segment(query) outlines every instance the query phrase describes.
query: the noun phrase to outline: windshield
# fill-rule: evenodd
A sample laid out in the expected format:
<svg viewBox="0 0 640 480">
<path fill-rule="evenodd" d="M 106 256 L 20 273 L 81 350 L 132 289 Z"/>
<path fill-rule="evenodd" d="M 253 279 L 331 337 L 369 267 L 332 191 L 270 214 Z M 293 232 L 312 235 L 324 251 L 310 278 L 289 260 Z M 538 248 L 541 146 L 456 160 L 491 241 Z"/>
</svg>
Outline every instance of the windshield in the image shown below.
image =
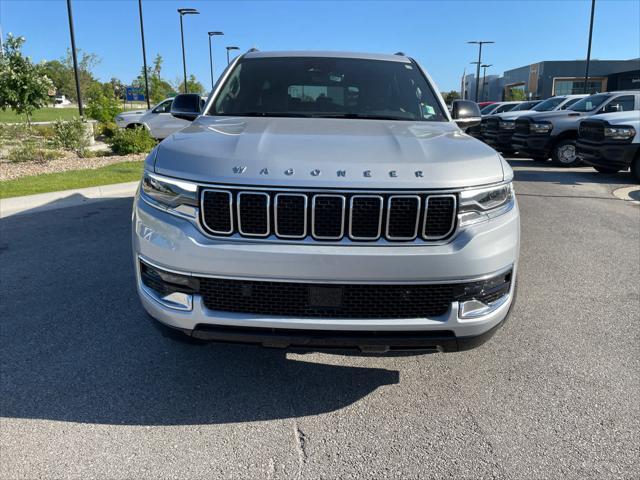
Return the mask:
<svg viewBox="0 0 640 480">
<path fill-rule="evenodd" d="M 605 94 L 596 94 L 584 98 L 577 102 L 572 106 L 568 109 L 579 112 L 584 112 L 591 111 L 599 107 L 609 96 Z"/>
<path fill-rule="evenodd" d="M 565 100 L 565 97 L 551 97 L 532 108 L 533 111 L 543 112 L 544 111 L 552 111 Z"/>
<path fill-rule="evenodd" d="M 494 104 L 491 104 L 487 105 L 481 109 L 481 114 L 485 114 L 489 113 L 494 109 L 498 107 L 500 105 Z"/>
<path fill-rule="evenodd" d="M 519 111 L 528 110 L 539 103 L 538 101 L 526 101 L 528 102 L 523 102 L 519 104 L 514 108 L 510 111 Z"/>
<path fill-rule="evenodd" d="M 432 121 L 448 121 L 430 85 L 415 64 L 403 62 L 345 58 L 303 57 L 274 57 L 270 58 L 244 58 L 239 61 L 229 76 L 208 113 L 209 115 L 346 118 L 357 118 Z"/>
<path fill-rule="evenodd" d="M 504 104 L 499 107 L 493 112 L 494 114 L 501 113 L 511 111 L 519 104 Z"/>
</svg>

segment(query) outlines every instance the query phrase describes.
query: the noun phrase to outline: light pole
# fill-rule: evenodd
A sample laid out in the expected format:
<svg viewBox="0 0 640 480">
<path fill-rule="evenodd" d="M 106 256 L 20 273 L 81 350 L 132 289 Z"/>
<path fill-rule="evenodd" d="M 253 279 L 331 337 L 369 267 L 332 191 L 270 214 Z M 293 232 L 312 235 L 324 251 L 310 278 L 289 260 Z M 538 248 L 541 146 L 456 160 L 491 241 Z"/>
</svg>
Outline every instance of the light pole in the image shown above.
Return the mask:
<svg viewBox="0 0 640 480">
<path fill-rule="evenodd" d="M 485 94 L 486 74 L 486 69 L 492 66 L 492 64 L 482 64 L 481 66 L 483 69 L 483 75 L 482 92 L 481 97 L 483 101 L 486 101 Z"/>
<path fill-rule="evenodd" d="M 496 42 L 492 41 L 486 41 L 480 40 L 482 41 L 467 41 L 468 44 L 479 44 L 479 50 L 478 61 L 472 63 L 477 63 L 476 77 L 475 100 L 478 103 L 478 94 L 479 84 L 480 68 L 482 61 L 481 54 L 482 56 L 482 44 L 492 44 Z"/>
<path fill-rule="evenodd" d="M 79 114 L 81 118 L 83 115 L 83 108 L 80 87 L 78 68 L 76 47 L 75 43 L 75 39 L 73 21 L 72 11 L 71 0 L 67 0 L 68 17 L 69 23 L 70 33 L 74 71 Z"/>
<path fill-rule="evenodd" d="M 211 88 L 213 92 L 214 84 L 213 61 L 212 52 L 212 39 L 211 41 L 212 36 L 220 36 L 224 35 L 224 33 L 220 31 L 211 31 L 213 32 L 208 32 L 209 46 L 210 61 L 211 81 Z"/>
<path fill-rule="evenodd" d="M 177 10 L 180 15 L 180 24 L 181 38 L 182 52 L 183 62 L 184 84 L 184 93 L 188 93 L 187 77 L 186 66 L 185 51 L 184 46 L 183 23 L 183 15 L 195 15 L 199 14 L 198 10 L 191 8 L 181 8 Z"/>
<path fill-rule="evenodd" d="M 142 0 L 138 0 L 139 6 L 139 12 L 140 26 L 142 47 L 143 59 L 143 63 L 144 73 L 146 100 L 148 109 L 150 109 L 149 89 L 147 68 L 145 43 L 143 21 Z"/>
<path fill-rule="evenodd" d="M 235 46 L 228 46 L 226 47 L 227 59 L 227 64 L 231 63 L 230 62 L 229 53 L 231 50 L 239 50 L 239 47 Z"/>
<path fill-rule="evenodd" d="M 588 82 L 590 61 L 592 38 L 593 24 L 594 20 L 595 0 L 592 0 L 591 9 L 590 22 L 588 44 L 588 48 L 586 61 L 586 65 L 584 85 L 584 93 L 587 94 L 588 92 Z"/>
</svg>

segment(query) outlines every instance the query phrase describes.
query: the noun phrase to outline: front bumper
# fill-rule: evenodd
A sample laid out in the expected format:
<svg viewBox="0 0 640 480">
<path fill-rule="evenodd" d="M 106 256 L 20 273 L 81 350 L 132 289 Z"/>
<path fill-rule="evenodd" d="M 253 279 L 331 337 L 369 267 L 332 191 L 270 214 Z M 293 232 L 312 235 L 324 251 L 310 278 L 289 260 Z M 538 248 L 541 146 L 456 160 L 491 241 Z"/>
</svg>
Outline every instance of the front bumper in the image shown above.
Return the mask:
<svg viewBox="0 0 640 480">
<path fill-rule="evenodd" d="M 628 169 L 632 163 L 640 147 L 640 143 L 629 143 L 625 144 L 617 143 L 599 143 L 588 141 L 583 139 L 579 139 L 576 145 L 578 157 L 586 164 L 596 167 L 613 168 L 624 170 Z"/>
<path fill-rule="evenodd" d="M 379 347 L 434 348 L 441 350 L 456 350 L 463 343 L 486 334 L 503 322 L 513 302 L 519 245 L 519 214 L 517 204 L 508 212 L 492 220 L 462 230 L 445 245 L 426 245 L 370 246 L 274 243 L 213 239 L 205 235 L 190 221 L 153 208 L 137 196 L 134 203 L 133 218 L 133 248 L 138 290 L 143 305 L 150 315 L 165 324 L 195 337 L 223 341 L 240 341 L 252 343 L 318 347 L 339 347 L 375 345 Z M 431 318 L 388 319 L 384 318 L 301 318 L 208 310 L 201 295 L 194 295 L 189 310 L 169 308 L 159 302 L 142 287 L 139 258 L 166 270 L 196 276 L 260 281 L 353 284 L 380 284 L 385 285 L 466 282 L 510 269 L 513 273 L 511 289 L 500 306 L 488 314 L 473 318 L 460 318 L 458 303 L 454 301 L 446 314 Z"/>
<path fill-rule="evenodd" d="M 553 143 L 553 138 L 549 135 L 528 134 L 530 135 L 514 133 L 511 138 L 511 148 L 515 151 L 526 154 L 537 156 L 543 156 L 547 157 L 551 154 L 551 150 Z"/>
</svg>

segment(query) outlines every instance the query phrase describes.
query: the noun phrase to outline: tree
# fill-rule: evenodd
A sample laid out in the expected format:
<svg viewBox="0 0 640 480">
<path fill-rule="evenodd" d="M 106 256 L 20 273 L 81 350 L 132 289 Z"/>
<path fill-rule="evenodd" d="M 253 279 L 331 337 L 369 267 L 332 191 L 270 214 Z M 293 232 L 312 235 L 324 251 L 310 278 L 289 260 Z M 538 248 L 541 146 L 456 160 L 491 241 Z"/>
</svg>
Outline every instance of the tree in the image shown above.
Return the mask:
<svg viewBox="0 0 640 480">
<path fill-rule="evenodd" d="M 20 114 L 26 115 L 27 122 L 30 126 L 32 112 L 45 106 L 49 100 L 49 93 L 53 91 L 53 82 L 47 77 L 45 67 L 41 64 L 32 64 L 30 57 L 23 57 L 21 49 L 25 41 L 24 37 L 15 37 L 9 33 L 3 47 L 3 55 L 0 61 L 0 109 L 5 110 L 9 108 Z"/>
<path fill-rule="evenodd" d="M 120 104 L 113 95 L 113 90 L 110 83 L 101 84 L 97 82 L 90 86 L 87 92 L 87 107 L 86 112 L 89 117 L 104 123 L 113 122 L 117 114 L 121 112 Z"/>
<path fill-rule="evenodd" d="M 442 92 L 442 95 L 444 99 L 446 104 L 449 105 L 455 100 L 460 99 L 460 95 L 459 95 L 458 91 L 452 90 L 448 92 Z"/>
<path fill-rule="evenodd" d="M 510 88 L 507 95 L 506 96 L 506 100 L 511 101 L 522 101 L 526 100 L 527 96 L 525 91 L 523 90 L 525 89 L 514 87 L 516 88 Z"/>
<path fill-rule="evenodd" d="M 194 93 L 203 94 L 205 90 L 203 85 L 196 79 L 195 75 L 191 74 L 188 78 L 187 83 L 189 93 Z M 176 91 L 180 93 L 184 93 L 184 82 L 177 79 L 174 85 L 176 87 Z"/>
<path fill-rule="evenodd" d="M 156 77 L 160 78 L 161 76 L 161 71 L 163 60 L 162 56 L 159 54 L 157 54 L 153 62 L 153 76 Z"/>
<path fill-rule="evenodd" d="M 78 72 L 81 94 L 83 98 L 87 98 L 87 93 L 90 86 L 97 81 L 93 75 L 92 71 L 101 61 L 97 55 L 92 53 L 88 53 L 78 49 L 77 53 L 79 58 L 78 65 Z M 77 101 L 77 97 L 75 83 L 75 76 L 72 57 L 71 50 L 67 48 L 66 56 L 61 61 L 65 68 L 65 72 L 63 86 L 64 94 L 74 101 Z"/>
</svg>

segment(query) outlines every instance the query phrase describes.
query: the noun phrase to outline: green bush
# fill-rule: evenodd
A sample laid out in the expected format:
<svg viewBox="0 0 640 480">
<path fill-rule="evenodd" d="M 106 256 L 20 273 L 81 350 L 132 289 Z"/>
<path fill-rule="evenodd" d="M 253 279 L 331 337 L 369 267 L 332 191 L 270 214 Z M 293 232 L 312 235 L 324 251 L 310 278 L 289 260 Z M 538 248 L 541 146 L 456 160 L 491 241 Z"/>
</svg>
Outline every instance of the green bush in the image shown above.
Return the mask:
<svg viewBox="0 0 640 480">
<path fill-rule="evenodd" d="M 120 128 L 113 122 L 108 122 L 104 123 L 98 123 L 97 128 L 96 134 L 104 136 L 108 139 L 113 138 L 115 134 Z"/>
<path fill-rule="evenodd" d="M 80 118 L 75 118 L 69 121 L 56 121 L 53 125 L 53 133 L 54 131 L 53 143 L 56 147 L 75 152 L 80 157 L 84 157 L 88 146 L 90 145 L 90 139 L 86 124 Z"/>
<path fill-rule="evenodd" d="M 117 130 L 112 138 L 108 140 L 112 150 L 117 155 L 123 155 L 149 152 L 156 144 L 156 140 L 151 137 L 148 131 L 143 127 L 138 128 Z"/>
<path fill-rule="evenodd" d="M 94 85 L 89 89 L 88 100 L 86 111 L 87 117 L 97 120 L 102 123 L 114 122 L 116 115 L 122 111 L 120 104 L 116 99 L 111 96 L 106 96 L 99 85 Z"/>
<path fill-rule="evenodd" d="M 42 148 L 41 146 L 34 142 L 25 142 L 19 147 L 10 150 L 8 157 L 9 161 L 13 163 L 30 162 L 43 162 L 62 157 L 63 153 L 59 151 Z"/>
</svg>

